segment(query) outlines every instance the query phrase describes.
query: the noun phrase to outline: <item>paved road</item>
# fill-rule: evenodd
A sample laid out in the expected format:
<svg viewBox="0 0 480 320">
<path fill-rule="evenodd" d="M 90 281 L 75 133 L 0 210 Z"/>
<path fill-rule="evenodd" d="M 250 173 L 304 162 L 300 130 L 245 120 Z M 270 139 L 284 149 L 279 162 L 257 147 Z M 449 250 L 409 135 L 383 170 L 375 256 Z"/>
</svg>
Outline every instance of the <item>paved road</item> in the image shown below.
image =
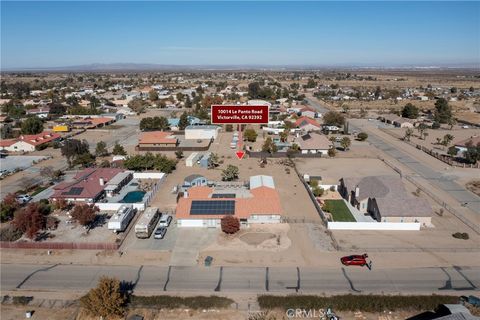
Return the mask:
<svg viewBox="0 0 480 320">
<path fill-rule="evenodd" d="M 416 293 L 469 292 L 480 291 L 480 267 L 425 268 L 385 269 L 381 270 L 353 267 L 331 269 L 283 267 L 206 267 L 117 266 L 67 265 L 41 265 L 1 264 L 1 290 L 84 291 L 95 286 L 99 277 L 103 275 L 113 276 L 130 284 L 137 292 L 160 293 L 166 291 L 207 292 L 258 293 L 274 292 L 283 293 L 332 293 L 359 292 Z"/>
</svg>

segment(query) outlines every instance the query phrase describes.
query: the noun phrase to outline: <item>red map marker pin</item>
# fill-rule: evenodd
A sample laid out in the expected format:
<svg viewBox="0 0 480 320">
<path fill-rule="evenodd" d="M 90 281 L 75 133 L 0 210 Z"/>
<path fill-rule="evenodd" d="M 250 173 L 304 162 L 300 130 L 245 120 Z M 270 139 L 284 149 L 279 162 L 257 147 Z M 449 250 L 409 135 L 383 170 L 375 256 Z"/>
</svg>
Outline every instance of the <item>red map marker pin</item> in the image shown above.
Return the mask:
<svg viewBox="0 0 480 320">
<path fill-rule="evenodd" d="M 240 160 L 244 157 L 245 153 L 244 151 L 237 151 L 236 154 L 237 158 Z"/>
</svg>

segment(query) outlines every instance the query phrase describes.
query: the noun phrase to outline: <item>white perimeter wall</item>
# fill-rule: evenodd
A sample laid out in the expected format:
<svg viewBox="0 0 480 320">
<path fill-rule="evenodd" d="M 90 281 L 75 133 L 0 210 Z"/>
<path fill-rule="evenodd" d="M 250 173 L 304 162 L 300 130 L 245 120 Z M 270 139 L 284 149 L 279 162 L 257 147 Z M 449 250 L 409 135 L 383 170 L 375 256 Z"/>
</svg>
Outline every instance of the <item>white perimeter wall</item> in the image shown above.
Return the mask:
<svg viewBox="0 0 480 320">
<path fill-rule="evenodd" d="M 163 180 L 164 176 L 165 178 L 165 173 L 161 172 L 134 172 L 133 177 L 135 179 L 154 179 Z"/>
<path fill-rule="evenodd" d="M 420 230 L 420 223 L 403 223 L 381 222 L 328 222 L 328 229 L 333 230 L 379 230 L 402 231 L 416 231 Z"/>
</svg>

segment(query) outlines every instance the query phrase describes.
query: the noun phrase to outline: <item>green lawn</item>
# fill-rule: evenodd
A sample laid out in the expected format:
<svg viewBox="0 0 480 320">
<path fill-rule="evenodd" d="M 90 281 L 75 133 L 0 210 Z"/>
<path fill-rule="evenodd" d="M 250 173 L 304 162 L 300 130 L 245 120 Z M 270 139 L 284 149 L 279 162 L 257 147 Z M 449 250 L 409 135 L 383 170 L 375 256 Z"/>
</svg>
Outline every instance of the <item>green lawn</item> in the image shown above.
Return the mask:
<svg viewBox="0 0 480 320">
<path fill-rule="evenodd" d="M 325 203 L 324 210 L 331 213 L 333 220 L 333 221 L 340 222 L 356 222 L 356 220 L 355 219 L 346 205 L 343 200 L 325 200 Z"/>
</svg>

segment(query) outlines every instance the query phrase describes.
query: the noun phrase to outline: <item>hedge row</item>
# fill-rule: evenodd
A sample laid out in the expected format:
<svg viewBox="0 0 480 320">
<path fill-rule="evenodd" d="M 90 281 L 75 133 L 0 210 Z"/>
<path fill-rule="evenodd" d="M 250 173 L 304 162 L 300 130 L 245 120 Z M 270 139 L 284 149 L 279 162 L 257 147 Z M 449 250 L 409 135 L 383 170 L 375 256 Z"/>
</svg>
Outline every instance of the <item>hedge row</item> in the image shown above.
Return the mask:
<svg viewBox="0 0 480 320">
<path fill-rule="evenodd" d="M 201 309 L 216 308 L 228 308 L 234 301 L 228 298 L 216 296 L 203 296 L 183 297 L 163 295 L 159 296 L 136 296 L 134 295 L 130 297 L 130 305 L 133 307 L 150 307 L 170 309 L 181 308 Z"/>
<path fill-rule="evenodd" d="M 331 306 L 335 311 L 353 311 L 376 312 L 403 310 L 421 311 L 428 310 L 434 310 L 438 305 L 443 304 L 458 303 L 459 298 L 455 296 L 431 295 L 426 296 L 420 295 L 401 296 L 397 295 L 340 295 L 327 297 L 310 295 L 277 296 L 269 295 L 261 295 L 257 297 L 259 305 L 262 309 L 274 309 L 278 308 L 283 309 L 324 309 Z"/>
</svg>

